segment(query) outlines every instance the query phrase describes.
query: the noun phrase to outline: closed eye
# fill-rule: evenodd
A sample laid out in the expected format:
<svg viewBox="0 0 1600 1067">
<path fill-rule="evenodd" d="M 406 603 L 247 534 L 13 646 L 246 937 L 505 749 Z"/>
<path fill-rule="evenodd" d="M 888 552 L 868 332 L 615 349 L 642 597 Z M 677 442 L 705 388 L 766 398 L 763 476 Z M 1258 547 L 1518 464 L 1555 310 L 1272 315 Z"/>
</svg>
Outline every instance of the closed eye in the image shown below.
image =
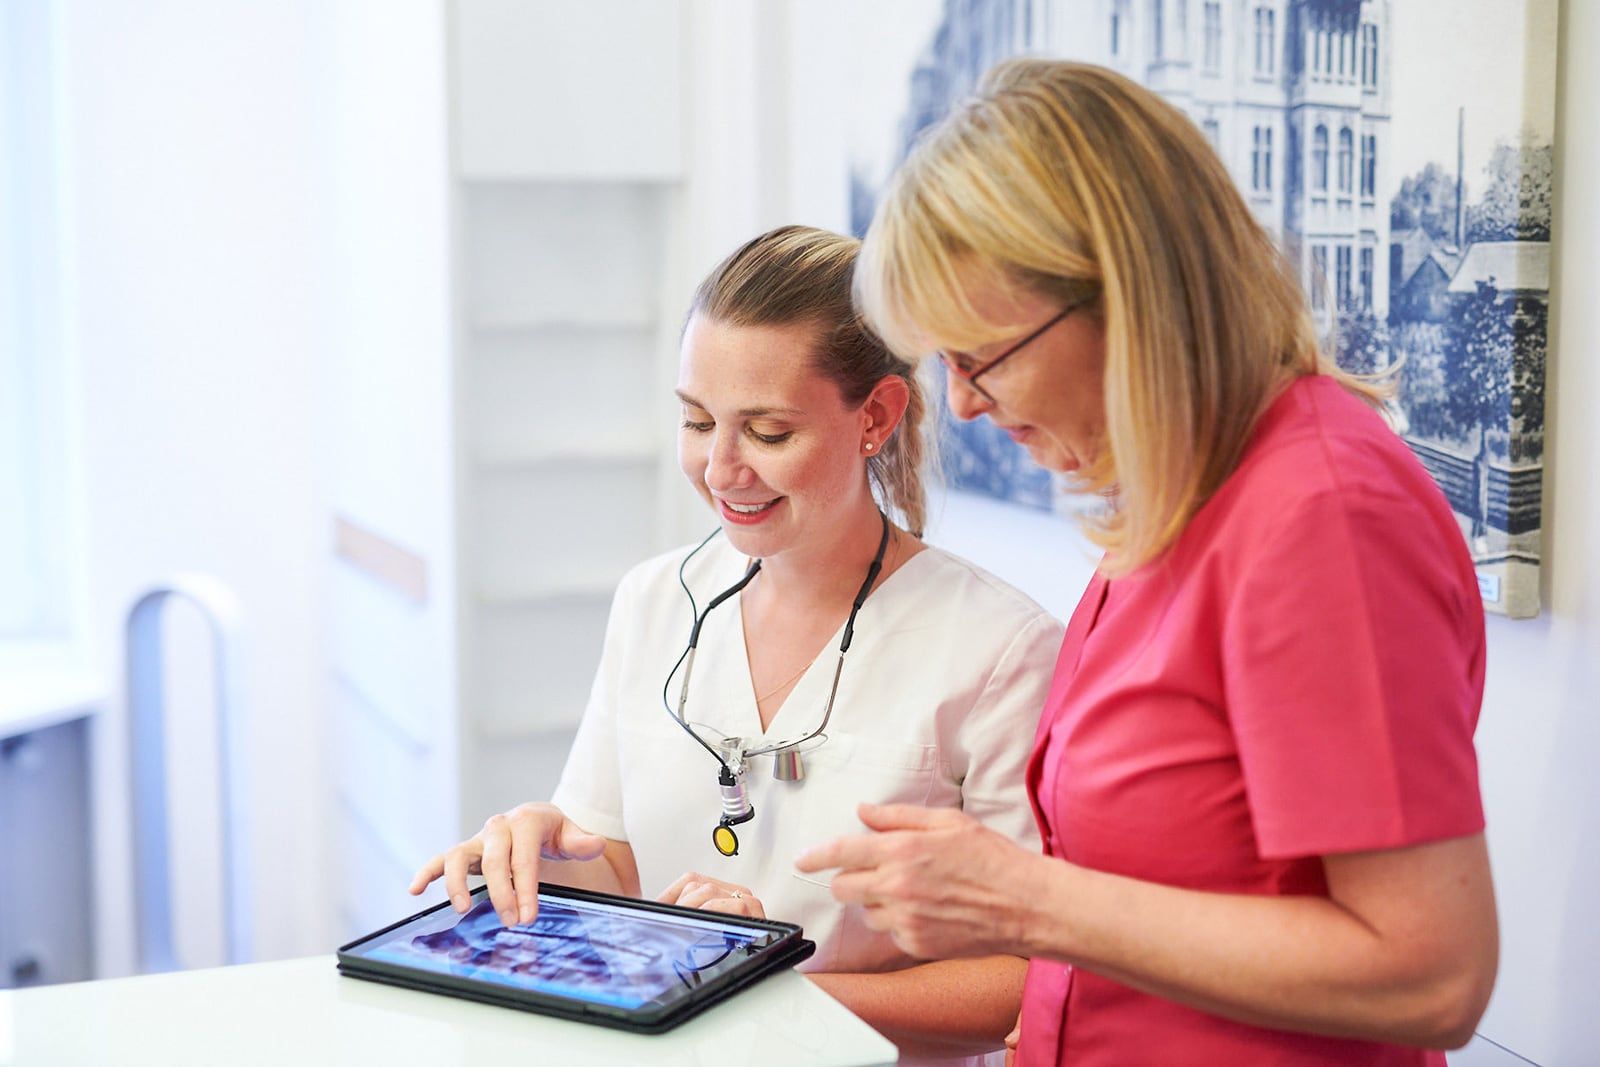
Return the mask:
<svg viewBox="0 0 1600 1067">
<path fill-rule="evenodd" d="M 747 432 L 759 442 L 765 445 L 780 445 L 794 435 L 792 430 L 769 434 L 750 428 Z M 711 420 L 699 421 L 685 417 L 681 423 L 682 429 L 699 434 L 710 432 L 716 424 Z"/>
<path fill-rule="evenodd" d="M 949 351 L 944 351 L 940 354 L 946 364 L 962 374 L 970 374 L 978 365 L 978 360 L 970 354 L 961 352 Z"/>
</svg>

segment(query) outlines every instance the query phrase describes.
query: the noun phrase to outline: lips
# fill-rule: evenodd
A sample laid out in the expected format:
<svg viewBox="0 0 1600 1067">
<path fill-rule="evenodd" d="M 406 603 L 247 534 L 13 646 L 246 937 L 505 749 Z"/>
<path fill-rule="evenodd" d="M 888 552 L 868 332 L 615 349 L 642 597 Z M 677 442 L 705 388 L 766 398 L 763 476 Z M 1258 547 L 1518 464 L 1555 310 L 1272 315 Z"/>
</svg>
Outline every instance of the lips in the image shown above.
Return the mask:
<svg viewBox="0 0 1600 1067">
<path fill-rule="evenodd" d="M 1033 432 L 1032 428 L 1028 426 L 999 426 L 1013 441 L 1019 444 L 1025 443 L 1028 438 L 1032 436 Z"/>
<path fill-rule="evenodd" d="M 737 502 L 715 497 L 718 510 L 721 516 L 728 521 L 740 525 L 752 525 L 765 521 L 785 498 L 779 497 L 764 501 L 752 502 Z"/>
</svg>

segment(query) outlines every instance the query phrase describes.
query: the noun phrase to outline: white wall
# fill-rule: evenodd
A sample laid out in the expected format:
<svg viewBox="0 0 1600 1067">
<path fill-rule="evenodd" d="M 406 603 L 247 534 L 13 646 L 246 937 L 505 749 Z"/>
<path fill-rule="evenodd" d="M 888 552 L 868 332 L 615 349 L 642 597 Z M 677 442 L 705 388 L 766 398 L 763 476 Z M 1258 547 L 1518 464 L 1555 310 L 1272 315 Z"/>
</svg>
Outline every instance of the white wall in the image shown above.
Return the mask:
<svg viewBox="0 0 1600 1067">
<path fill-rule="evenodd" d="M 1592 561 L 1600 536 L 1600 443 L 1595 414 L 1600 408 L 1600 311 L 1593 295 L 1600 290 L 1600 206 L 1600 73 L 1592 59 L 1600 52 L 1600 6 L 1583 0 L 1562 3 L 1556 152 L 1557 156 L 1545 494 L 1545 613 L 1531 621 L 1490 618 L 1487 694 L 1477 738 L 1502 926 L 1502 965 L 1496 993 L 1480 1032 L 1541 1065 L 1595 1063 L 1600 1043 L 1600 865 L 1600 596 L 1600 569 Z"/>
<path fill-rule="evenodd" d="M 317 266 L 325 259 L 314 133 L 321 74 L 305 46 L 318 4 L 237 1 L 110 4 L 67 0 L 60 7 L 68 327 L 77 367 L 88 538 L 89 625 L 96 669 L 113 692 L 121 688 L 121 614 L 145 587 L 178 571 L 207 571 L 232 588 L 244 608 L 243 671 L 253 784 L 245 825 L 255 843 L 257 944 L 264 957 L 324 951 L 312 850 L 319 823 L 308 783 L 317 777 L 321 641 L 313 560 L 323 542 L 312 396 L 327 343 Z M 97 903 L 102 974 L 132 967 L 123 730 L 120 708 L 113 706 L 97 725 Z M 191 744 L 173 767 L 179 908 L 202 919 L 182 937 L 193 965 L 219 960 L 213 903 L 202 890 L 215 885 L 214 812 L 202 755 Z M 172 629 L 184 662 L 194 662 L 196 628 L 179 623 Z M 204 710 L 190 685 L 176 694 L 181 718 Z"/>
</svg>

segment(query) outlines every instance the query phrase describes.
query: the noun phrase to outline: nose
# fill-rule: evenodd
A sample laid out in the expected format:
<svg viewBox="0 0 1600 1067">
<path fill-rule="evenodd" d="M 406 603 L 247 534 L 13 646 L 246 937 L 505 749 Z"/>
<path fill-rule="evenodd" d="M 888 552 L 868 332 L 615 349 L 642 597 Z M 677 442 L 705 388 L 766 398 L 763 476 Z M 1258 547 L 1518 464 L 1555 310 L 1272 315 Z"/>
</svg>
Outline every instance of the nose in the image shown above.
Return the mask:
<svg viewBox="0 0 1600 1067">
<path fill-rule="evenodd" d="M 970 421 L 992 410 L 993 404 L 973 385 L 959 375 L 946 372 L 946 395 L 948 407 L 954 416 L 963 421 Z"/>
<path fill-rule="evenodd" d="M 719 495 L 750 486 L 754 480 L 753 472 L 743 457 L 738 434 L 725 434 L 719 431 L 713 431 L 713 437 L 709 451 L 704 477 L 706 488 Z"/>
</svg>

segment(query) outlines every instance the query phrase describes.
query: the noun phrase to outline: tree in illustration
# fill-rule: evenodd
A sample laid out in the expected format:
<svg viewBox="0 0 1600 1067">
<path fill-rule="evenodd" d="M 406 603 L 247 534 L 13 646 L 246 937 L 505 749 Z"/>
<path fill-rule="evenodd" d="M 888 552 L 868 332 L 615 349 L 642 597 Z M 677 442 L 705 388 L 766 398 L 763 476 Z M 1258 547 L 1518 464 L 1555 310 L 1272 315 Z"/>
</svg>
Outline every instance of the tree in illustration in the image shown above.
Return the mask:
<svg viewBox="0 0 1600 1067">
<path fill-rule="evenodd" d="M 1453 245 L 1457 196 L 1455 177 L 1438 163 L 1430 162 L 1420 172 L 1402 179 L 1399 191 L 1391 201 L 1391 228 L 1397 231 L 1420 228 L 1436 241 Z"/>
<path fill-rule="evenodd" d="M 1550 235 L 1553 182 L 1553 148 L 1549 145 L 1534 144 L 1525 139 L 1515 142 L 1501 142 L 1497 144 L 1485 169 L 1488 182 L 1483 197 L 1467 209 L 1467 242 L 1520 240 L 1547 241 Z"/>
<path fill-rule="evenodd" d="M 1378 319 L 1372 310 L 1345 308 L 1337 314 L 1335 339 L 1338 364 L 1344 369 L 1357 374 L 1370 375 L 1388 367 L 1391 361 L 1391 345 L 1389 327 L 1385 321 Z"/>
<path fill-rule="evenodd" d="M 1454 323 L 1454 334 L 1446 369 L 1453 423 L 1464 430 L 1477 432 L 1480 447 L 1487 430 L 1506 423 L 1509 409 L 1515 337 L 1511 309 L 1502 301 L 1492 281 L 1479 281 L 1473 294 L 1463 299 Z"/>
<path fill-rule="evenodd" d="M 1495 443 L 1490 430 L 1509 427 L 1511 391 L 1515 335 L 1510 307 L 1501 300 L 1492 280 L 1478 282 L 1474 293 L 1462 300 L 1455 322 L 1455 340 L 1450 349 L 1452 359 L 1448 371 L 1453 418 L 1459 425 L 1476 430 L 1476 450 L 1473 460 L 1472 537 L 1485 535 L 1489 514 L 1488 474 L 1491 451 Z"/>
<path fill-rule="evenodd" d="M 1398 325 L 1394 332 L 1394 348 L 1401 363 L 1399 373 L 1399 402 L 1406 415 L 1411 435 L 1443 442 L 1461 439 L 1467 432 L 1455 423 L 1448 376 L 1449 352 L 1454 339 L 1445 325 L 1432 322 L 1406 322 Z"/>
</svg>

